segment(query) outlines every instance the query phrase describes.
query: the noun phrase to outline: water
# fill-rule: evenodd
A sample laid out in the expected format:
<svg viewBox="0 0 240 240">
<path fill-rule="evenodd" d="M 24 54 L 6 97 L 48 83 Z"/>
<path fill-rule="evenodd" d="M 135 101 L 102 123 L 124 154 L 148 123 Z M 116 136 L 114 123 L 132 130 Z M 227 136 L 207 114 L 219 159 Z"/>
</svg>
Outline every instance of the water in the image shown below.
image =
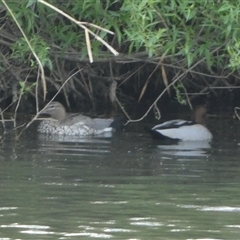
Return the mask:
<svg viewBox="0 0 240 240">
<path fill-rule="evenodd" d="M 80 138 L 68 137 L 48 137 L 44 135 L 37 134 L 34 127 L 25 132 L 19 141 L 15 141 L 15 132 L 9 131 L 3 136 L 0 151 L 0 239 L 8 240 L 17 239 L 124 239 L 130 240 L 167 239 L 239 239 L 240 233 L 240 163 L 239 159 L 240 145 L 239 124 L 238 120 L 225 119 L 211 121 L 210 127 L 215 139 L 210 143 L 202 142 L 181 143 L 177 145 L 160 145 L 158 141 L 154 141 L 140 129 L 129 129 L 124 132 L 117 132 L 109 136 Z"/>
</svg>

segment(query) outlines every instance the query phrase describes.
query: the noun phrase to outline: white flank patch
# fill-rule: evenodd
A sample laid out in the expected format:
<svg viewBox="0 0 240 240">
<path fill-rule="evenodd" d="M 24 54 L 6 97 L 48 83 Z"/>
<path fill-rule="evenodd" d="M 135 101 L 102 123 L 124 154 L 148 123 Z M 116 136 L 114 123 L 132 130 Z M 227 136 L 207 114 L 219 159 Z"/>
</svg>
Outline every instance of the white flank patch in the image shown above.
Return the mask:
<svg viewBox="0 0 240 240">
<path fill-rule="evenodd" d="M 174 139 L 179 139 L 183 141 L 193 141 L 210 140 L 212 139 L 212 135 L 208 129 L 204 126 L 200 124 L 193 124 L 195 125 L 184 126 L 178 127 L 180 128 L 159 129 L 153 128 L 156 132 L 158 132 L 164 136 Z"/>
</svg>

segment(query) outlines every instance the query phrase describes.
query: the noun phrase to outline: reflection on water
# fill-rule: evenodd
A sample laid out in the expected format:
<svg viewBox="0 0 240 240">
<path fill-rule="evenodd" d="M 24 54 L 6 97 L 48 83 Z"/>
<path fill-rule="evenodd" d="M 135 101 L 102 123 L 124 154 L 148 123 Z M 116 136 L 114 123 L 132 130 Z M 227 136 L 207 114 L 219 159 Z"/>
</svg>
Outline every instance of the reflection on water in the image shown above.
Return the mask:
<svg viewBox="0 0 240 240">
<path fill-rule="evenodd" d="M 226 212 L 240 212 L 240 207 L 235 207 L 221 206 L 211 207 L 192 205 L 181 205 L 178 207 L 187 208 L 194 208 L 198 210 L 199 211 L 209 211 Z"/>
<path fill-rule="evenodd" d="M 207 156 L 208 152 L 207 150 L 211 148 L 210 143 L 207 141 L 182 141 L 175 144 L 167 145 L 157 145 L 158 149 L 160 149 L 162 154 L 177 156 L 194 157 Z"/>
<path fill-rule="evenodd" d="M 0 239 L 142 239 L 239 239 L 240 230 L 239 223 L 240 206 L 239 202 L 240 192 L 239 184 L 240 176 L 239 172 L 240 166 L 239 156 L 240 146 L 240 136 L 236 130 L 239 122 L 222 122 L 223 126 L 233 126 L 227 132 L 223 132 L 226 127 L 221 127 L 221 132 L 217 129 L 212 129 L 215 137 L 212 142 L 181 142 L 175 145 L 161 145 L 160 142 L 151 140 L 148 135 L 142 132 L 117 132 L 107 136 L 81 137 L 48 136 L 40 134 L 33 134 L 34 129 L 30 130 L 17 142 L 13 132 L 9 132 L 4 136 L 0 150 L 0 187 L 1 191 L 0 206 Z"/>
<path fill-rule="evenodd" d="M 69 155 L 69 153 L 72 157 L 73 155 L 80 156 L 88 156 L 89 154 L 96 157 L 101 156 L 101 154 L 107 153 L 110 151 L 109 148 L 110 146 L 112 133 L 108 132 L 98 136 L 87 136 L 83 137 L 71 136 L 66 136 L 60 135 L 62 136 L 39 134 L 38 139 L 39 140 L 38 151 L 43 152 L 49 152 L 62 155 Z"/>
<path fill-rule="evenodd" d="M 113 133 L 111 132 L 105 132 L 99 135 L 91 136 L 74 136 L 58 135 L 54 135 L 38 134 L 38 139 L 42 141 L 63 142 L 67 143 L 82 142 L 93 142 L 98 140 L 96 139 L 107 139 L 112 137 L 113 135 Z"/>
</svg>

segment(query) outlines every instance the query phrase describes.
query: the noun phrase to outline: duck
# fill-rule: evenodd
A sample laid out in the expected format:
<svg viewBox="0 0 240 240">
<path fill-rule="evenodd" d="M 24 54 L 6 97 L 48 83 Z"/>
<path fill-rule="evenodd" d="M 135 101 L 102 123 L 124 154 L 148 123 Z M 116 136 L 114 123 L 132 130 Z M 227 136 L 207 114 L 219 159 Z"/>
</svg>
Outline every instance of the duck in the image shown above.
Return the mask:
<svg viewBox="0 0 240 240">
<path fill-rule="evenodd" d="M 111 132 L 118 126 L 119 122 L 119 118 L 114 119 L 112 118 L 107 119 L 99 118 L 92 118 L 76 113 L 67 113 L 64 106 L 59 102 L 53 101 L 50 103 L 37 114 L 39 115 L 46 114 L 50 116 L 50 119 L 41 120 L 40 124 L 38 126 L 37 131 L 40 133 L 50 134 L 67 135 L 83 136 L 90 135 L 94 135 L 101 134 L 107 132 Z"/>
<path fill-rule="evenodd" d="M 205 106 L 200 106 L 195 109 L 194 114 L 194 118 L 192 121 L 188 121 L 179 119 L 167 121 L 161 124 L 159 124 L 155 126 L 148 130 L 152 137 L 156 139 L 166 140 L 187 141 L 201 141 L 206 140 L 210 141 L 213 137 L 210 131 L 206 128 L 205 123 L 205 122 L 207 115 L 207 111 Z"/>
</svg>

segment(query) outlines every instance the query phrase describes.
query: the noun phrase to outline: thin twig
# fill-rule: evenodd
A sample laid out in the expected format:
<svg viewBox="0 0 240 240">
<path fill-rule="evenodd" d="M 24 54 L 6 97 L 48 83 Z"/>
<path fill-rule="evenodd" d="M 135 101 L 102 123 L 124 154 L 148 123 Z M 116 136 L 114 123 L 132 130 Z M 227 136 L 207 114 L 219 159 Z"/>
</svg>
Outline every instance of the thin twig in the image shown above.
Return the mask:
<svg viewBox="0 0 240 240">
<path fill-rule="evenodd" d="M 193 110 L 193 108 L 190 100 L 186 89 L 183 83 L 182 84 L 182 89 L 183 87 L 185 94 L 186 99 L 187 97 L 187 101 L 189 105 L 191 110 Z"/>
<path fill-rule="evenodd" d="M 45 101 L 46 95 L 46 83 L 44 71 L 42 64 L 40 60 L 34 50 L 32 46 L 24 32 L 19 23 L 15 17 L 13 13 L 6 3 L 5 0 L 2 0 L 3 3 L 7 9 L 14 20 L 16 24 L 21 32 L 31 51 L 38 63 L 42 74 L 41 75 L 42 82 L 43 88 L 43 97 Z"/>
<path fill-rule="evenodd" d="M 92 64 L 93 60 L 93 57 L 91 47 L 90 39 L 89 34 L 86 28 L 85 30 L 85 34 L 87 49 L 89 57 L 89 60 Z"/>
<path fill-rule="evenodd" d="M 36 106 L 36 112 L 39 112 L 39 107 L 38 92 L 38 88 L 39 84 L 38 86 L 39 72 L 39 68 L 37 74 L 37 79 L 36 83 L 35 92 Z"/>
<path fill-rule="evenodd" d="M 234 110 L 236 117 L 237 115 L 238 120 L 240 120 L 240 117 L 237 111 L 238 110 L 240 110 L 240 107 L 235 107 Z"/>
<path fill-rule="evenodd" d="M 160 120 L 161 116 L 161 113 L 158 107 L 157 108 L 157 103 L 155 103 L 154 107 L 153 107 L 155 115 L 155 118 L 158 120 Z"/>
<path fill-rule="evenodd" d="M 14 115 L 14 128 L 16 128 L 16 123 L 17 111 L 19 107 L 20 103 L 20 102 L 22 98 L 23 93 L 21 93 L 17 101 L 17 104 L 15 108 Z M 24 86 L 26 86 L 27 78 L 27 76 L 24 81 Z M 23 89 L 19 90 L 22 91 L 22 90 Z"/>
<path fill-rule="evenodd" d="M 0 113 L 2 120 L 1 120 L 3 125 L 4 131 L 5 133 L 6 130 L 5 121 L 3 113 L 1 107 L 0 109 Z"/>
<path fill-rule="evenodd" d="M 116 101 L 121 109 L 122 111 L 128 119 L 129 120 L 131 120 L 130 116 L 128 114 L 125 110 L 124 108 L 121 104 L 116 95 Z M 128 122 L 128 120 L 126 124 L 124 124 L 125 126 Z"/>
</svg>

